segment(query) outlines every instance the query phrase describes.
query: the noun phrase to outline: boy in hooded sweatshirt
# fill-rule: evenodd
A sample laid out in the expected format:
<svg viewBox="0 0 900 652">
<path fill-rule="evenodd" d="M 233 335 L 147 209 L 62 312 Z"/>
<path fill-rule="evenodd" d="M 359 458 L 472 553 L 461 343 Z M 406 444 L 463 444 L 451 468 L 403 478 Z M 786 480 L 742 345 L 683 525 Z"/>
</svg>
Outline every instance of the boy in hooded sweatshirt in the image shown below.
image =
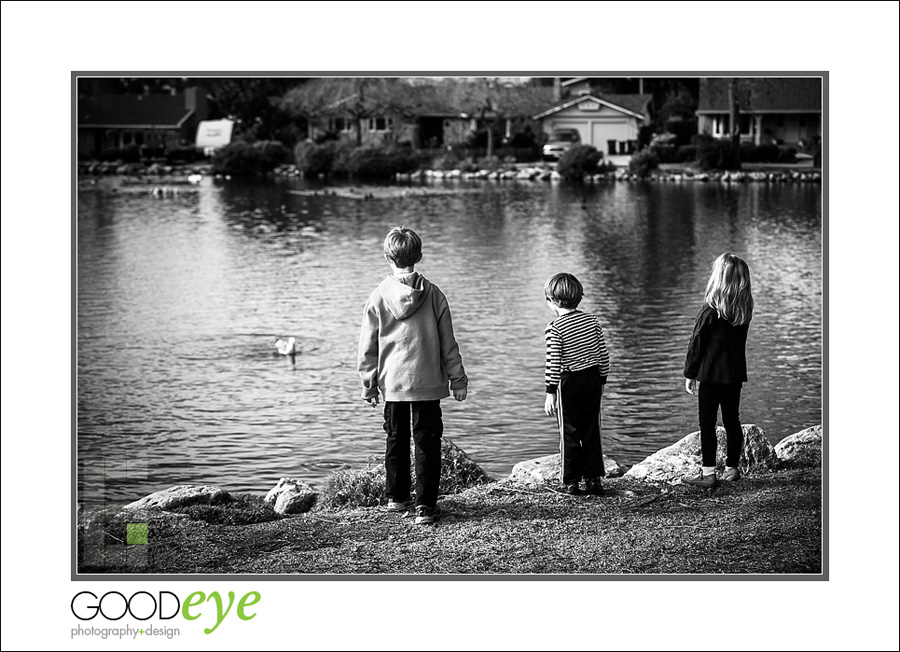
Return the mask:
<svg viewBox="0 0 900 652">
<path fill-rule="evenodd" d="M 379 391 L 384 401 L 384 429 L 387 434 L 385 461 L 388 511 L 406 511 L 413 503 L 410 493 L 410 434 L 415 443 L 416 484 L 415 489 L 416 524 L 434 523 L 441 466 L 441 439 L 443 427 L 440 399 L 453 395 L 458 402 L 466 399 L 468 381 L 454 335 L 448 302 L 441 290 L 413 269 L 422 258 L 420 237 L 411 229 L 400 225 L 391 229 L 384 240 L 384 256 L 393 271 L 370 295 L 365 305 L 358 351 L 358 367 L 363 387 L 362 398 L 374 408 L 379 404 Z"/>
</svg>

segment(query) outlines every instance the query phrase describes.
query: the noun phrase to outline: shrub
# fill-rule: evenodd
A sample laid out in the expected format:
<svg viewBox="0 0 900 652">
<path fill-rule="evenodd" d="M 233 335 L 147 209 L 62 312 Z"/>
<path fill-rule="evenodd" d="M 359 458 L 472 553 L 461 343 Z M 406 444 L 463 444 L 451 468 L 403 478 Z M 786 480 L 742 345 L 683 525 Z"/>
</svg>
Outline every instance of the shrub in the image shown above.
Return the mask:
<svg viewBox="0 0 900 652">
<path fill-rule="evenodd" d="M 191 163 L 201 158 L 201 155 L 194 146 L 178 146 L 171 149 L 167 149 L 165 154 L 167 163 L 171 164 L 176 163 Z"/>
<path fill-rule="evenodd" d="M 295 147 L 294 154 L 296 164 L 299 170 L 305 174 L 314 175 L 322 174 L 328 176 L 332 171 L 339 146 L 338 141 L 330 140 L 319 144 L 308 142 L 301 142 Z"/>
<path fill-rule="evenodd" d="M 759 154 L 758 147 L 752 143 L 741 143 L 740 150 L 740 159 L 742 163 L 753 163 L 759 161 Z"/>
<path fill-rule="evenodd" d="M 386 503 L 385 488 L 385 472 L 382 460 L 373 457 L 369 459 L 365 469 L 343 469 L 336 471 L 327 477 L 319 497 L 319 504 L 325 508 L 362 507 L 375 506 Z M 491 478 L 459 448 L 449 439 L 443 438 L 441 442 L 441 471 L 439 489 L 441 494 L 458 493 L 475 486 L 492 482 Z M 414 450 L 410 451 L 410 460 L 414 459 Z M 415 485 L 415 475 L 413 471 L 412 482 Z"/>
<path fill-rule="evenodd" d="M 140 146 L 133 144 L 121 148 L 120 153 L 120 158 L 126 163 L 136 163 L 140 161 L 141 157 L 141 151 Z"/>
<path fill-rule="evenodd" d="M 768 143 L 757 146 L 757 162 L 777 162 L 779 158 L 780 150 L 776 144 L 772 143 Z"/>
<path fill-rule="evenodd" d="M 430 167 L 435 170 L 451 170 L 460 168 L 460 167 L 465 160 L 465 155 L 461 156 L 456 150 L 447 150 L 446 152 L 434 158 L 431 163 Z"/>
<path fill-rule="evenodd" d="M 351 469 L 340 469 L 330 474 L 325 480 L 323 488 L 319 498 L 319 504 L 323 507 L 332 509 L 347 507 L 368 507 L 380 505 L 386 502 L 385 491 L 385 472 L 383 464 L 377 464 L 374 459 L 370 459 L 366 468 L 357 470 Z"/>
<path fill-rule="evenodd" d="M 672 143 L 666 143 L 668 144 L 651 145 L 649 151 L 652 151 L 657 158 L 658 162 L 663 163 L 673 163 L 677 162 L 677 147 Z"/>
<path fill-rule="evenodd" d="M 504 166 L 499 157 L 495 156 L 490 157 L 484 156 L 486 157 L 479 158 L 477 162 L 474 166 L 474 171 L 483 170 L 490 172 L 494 172 L 503 168 Z"/>
<path fill-rule="evenodd" d="M 129 145 L 121 148 L 110 148 L 102 151 L 99 156 L 99 160 L 108 162 L 121 161 L 124 163 L 134 163 L 139 162 L 141 157 L 139 145 Z"/>
<path fill-rule="evenodd" d="M 778 161 L 781 162 L 793 162 L 796 160 L 796 156 L 797 150 L 793 147 L 787 147 L 780 150 Z"/>
<path fill-rule="evenodd" d="M 679 146 L 676 152 L 676 162 L 682 163 L 696 160 L 697 154 L 697 147 L 694 145 Z"/>
<path fill-rule="evenodd" d="M 739 169 L 740 165 L 739 155 L 734 152 L 730 142 L 718 140 L 707 134 L 700 134 L 695 137 L 694 142 L 697 152 L 696 159 L 698 167 L 705 170 L 713 169 L 724 170 L 732 170 Z"/>
<path fill-rule="evenodd" d="M 641 178 L 645 178 L 649 176 L 651 172 L 659 167 L 659 158 L 653 149 L 648 148 L 643 150 L 632 156 L 629 165 L 629 173 L 637 176 Z"/>
<path fill-rule="evenodd" d="M 420 168 L 420 161 L 414 150 L 408 147 L 398 146 L 388 148 L 387 153 L 390 168 L 396 173 L 403 174 L 413 172 Z"/>
<path fill-rule="evenodd" d="M 598 173 L 598 163 L 602 157 L 602 153 L 592 146 L 586 145 L 577 145 L 572 147 L 563 154 L 558 163 L 557 167 L 557 171 L 564 179 L 578 181 L 583 180 L 584 176 Z"/>
<path fill-rule="evenodd" d="M 290 155 L 290 151 L 285 145 L 278 141 L 264 141 L 255 142 L 252 146 L 257 151 L 259 171 L 265 173 L 269 172 L 278 166 L 288 161 Z"/>
<path fill-rule="evenodd" d="M 256 174 L 260 167 L 260 150 L 245 142 L 234 142 L 216 150 L 213 156 L 213 169 L 215 173 L 243 176 Z"/>
</svg>

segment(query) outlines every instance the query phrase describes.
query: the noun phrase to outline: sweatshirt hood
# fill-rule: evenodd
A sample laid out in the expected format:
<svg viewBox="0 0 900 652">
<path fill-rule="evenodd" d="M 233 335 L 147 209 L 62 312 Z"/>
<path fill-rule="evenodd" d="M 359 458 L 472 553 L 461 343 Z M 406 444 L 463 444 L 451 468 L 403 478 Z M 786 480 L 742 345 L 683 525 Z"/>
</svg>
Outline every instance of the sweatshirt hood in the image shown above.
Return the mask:
<svg viewBox="0 0 900 652">
<path fill-rule="evenodd" d="M 385 304 L 395 319 L 403 320 L 414 314 L 422 305 L 430 288 L 430 282 L 417 272 L 414 272 L 400 280 L 392 276 L 387 277 L 382 284 L 382 293 Z"/>
</svg>

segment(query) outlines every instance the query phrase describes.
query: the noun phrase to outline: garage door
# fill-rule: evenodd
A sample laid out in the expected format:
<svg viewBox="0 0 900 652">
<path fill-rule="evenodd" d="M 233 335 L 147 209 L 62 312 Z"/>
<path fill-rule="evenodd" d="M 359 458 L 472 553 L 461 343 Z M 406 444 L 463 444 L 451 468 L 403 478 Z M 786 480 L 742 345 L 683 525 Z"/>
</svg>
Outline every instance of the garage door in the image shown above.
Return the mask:
<svg viewBox="0 0 900 652">
<path fill-rule="evenodd" d="M 591 124 L 591 144 L 605 155 L 609 154 L 608 140 L 614 140 L 619 141 L 632 139 L 633 137 L 626 121 L 593 121 Z"/>
</svg>

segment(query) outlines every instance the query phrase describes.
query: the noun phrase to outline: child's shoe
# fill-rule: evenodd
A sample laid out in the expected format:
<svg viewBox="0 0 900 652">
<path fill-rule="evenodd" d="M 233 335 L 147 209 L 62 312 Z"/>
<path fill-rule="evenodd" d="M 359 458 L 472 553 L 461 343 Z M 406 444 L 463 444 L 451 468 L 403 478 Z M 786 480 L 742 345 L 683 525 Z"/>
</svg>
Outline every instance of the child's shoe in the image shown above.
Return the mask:
<svg viewBox="0 0 900 652">
<path fill-rule="evenodd" d="M 564 490 L 566 494 L 573 495 L 581 495 L 581 490 L 578 483 L 569 483 L 564 486 Z"/>
<path fill-rule="evenodd" d="M 392 512 L 403 512 L 407 511 L 412 507 L 414 502 L 411 498 L 407 498 L 406 500 L 402 501 L 398 501 L 393 499 L 389 499 L 386 508 L 387 511 Z"/>
<path fill-rule="evenodd" d="M 683 478 L 682 481 L 685 484 L 701 488 L 713 488 L 717 486 L 718 482 L 715 473 L 703 475 L 702 472 L 697 475 Z"/>
<path fill-rule="evenodd" d="M 417 525 L 432 524 L 435 522 L 435 509 L 424 505 L 416 506 L 416 511 L 415 524 Z"/>
<path fill-rule="evenodd" d="M 601 478 L 593 478 L 591 479 L 587 479 L 585 483 L 585 493 L 593 495 L 602 495 L 602 482 Z"/>
<path fill-rule="evenodd" d="M 739 468 L 735 467 L 733 468 L 727 466 L 722 476 L 722 480 L 728 482 L 733 482 L 737 481 L 741 479 L 741 474 Z"/>
</svg>

